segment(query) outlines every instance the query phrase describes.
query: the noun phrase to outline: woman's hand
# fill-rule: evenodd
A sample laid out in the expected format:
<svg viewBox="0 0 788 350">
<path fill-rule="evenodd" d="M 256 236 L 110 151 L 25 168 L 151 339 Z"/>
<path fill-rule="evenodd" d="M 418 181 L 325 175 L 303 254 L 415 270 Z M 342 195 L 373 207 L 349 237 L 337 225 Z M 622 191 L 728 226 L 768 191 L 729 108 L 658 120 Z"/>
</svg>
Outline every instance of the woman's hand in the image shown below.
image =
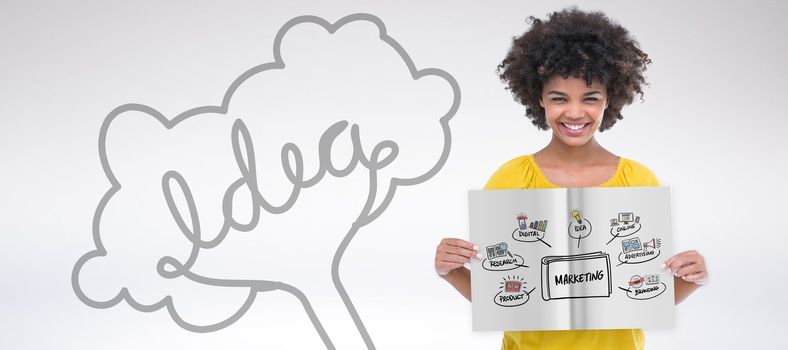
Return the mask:
<svg viewBox="0 0 788 350">
<path fill-rule="evenodd" d="M 701 254 L 694 250 L 690 250 L 675 255 L 663 263 L 662 268 L 670 268 L 670 269 L 676 277 L 688 282 L 692 282 L 698 285 L 701 285 L 705 283 L 708 277 L 708 273 L 704 258 Z"/>
<path fill-rule="evenodd" d="M 443 238 L 437 248 L 435 258 L 435 266 L 436 272 L 443 277 L 453 270 L 461 267 L 466 263 L 470 262 L 472 257 L 481 258 L 481 254 L 478 253 L 478 246 L 464 240 L 455 238 Z"/>
</svg>

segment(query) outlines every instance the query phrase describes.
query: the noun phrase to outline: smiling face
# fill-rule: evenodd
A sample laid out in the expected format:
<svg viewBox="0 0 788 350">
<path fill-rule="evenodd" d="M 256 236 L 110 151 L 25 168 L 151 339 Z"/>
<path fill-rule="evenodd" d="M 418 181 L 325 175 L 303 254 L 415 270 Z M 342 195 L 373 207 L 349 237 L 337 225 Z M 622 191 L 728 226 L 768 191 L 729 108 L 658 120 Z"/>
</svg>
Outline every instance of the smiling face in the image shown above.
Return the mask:
<svg viewBox="0 0 788 350">
<path fill-rule="evenodd" d="M 553 138 L 569 146 L 578 147 L 587 144 L 601 124 L 605 110 L 608 105 L 606 87 L 595 79 L 590 86 L 586 86 L 584 79 L 572 77 L 564 78 L 559 75 L 555 75 L 550 78 L 542 89 L 540 104 L 545 110 L 546 121 L 553 132 Z"/>
</svg>

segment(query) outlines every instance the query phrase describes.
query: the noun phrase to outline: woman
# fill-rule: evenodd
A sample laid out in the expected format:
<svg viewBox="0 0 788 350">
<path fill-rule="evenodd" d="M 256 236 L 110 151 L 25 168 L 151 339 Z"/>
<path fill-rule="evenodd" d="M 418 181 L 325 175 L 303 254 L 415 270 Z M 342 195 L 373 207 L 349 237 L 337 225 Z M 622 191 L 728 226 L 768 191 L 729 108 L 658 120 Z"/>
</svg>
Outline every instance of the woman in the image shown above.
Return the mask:
<svg viewBox="0 0 788 350">
<path fill-rule="evenodd" d="M 499 77 L 506 83 L 517 101 L 526 106 L 526 114 L 537 128 L 552 131 L 552 141 L 536 153 L 515 158 L 502 165 L 487 182 L 484 189 L 532 189 L 537 188 L 659 186 L 658 180 L 648 168 L 637 162 L 618 156 L 603 148 L 594 138 L 594 132 L 607 130 L 622 118 L 621 109 L 632 102 L 635 94 L 643 95 L 641 85 L 645 84 L 643 73 L 651 61 L 625 29 L 599 12 L 584 12 L 572 7 L 549 15 L 546 21 L 530 17 L 532 27 L 513 42 L 512 48 L 498 68 Z M 621 329 L 617 330 L 520 331 L 505 331 L 502 349 L 642 349 L 645 341 L 642 329 Z M 437 272 L 464 296 L 471 301 L 470 271 L 462 265 L 474 258 L 481 258 L 476 245 L 460 239 L 446 238 L 441 241 L 436 250 L 435 265 Z M 707 272 L 703 256 L 694 250 L 677 254 L 665 261 L 662 268 L 669 268 L 675 276 L 675 304 L 679 303 L 706 281 Z"/>
</svg>

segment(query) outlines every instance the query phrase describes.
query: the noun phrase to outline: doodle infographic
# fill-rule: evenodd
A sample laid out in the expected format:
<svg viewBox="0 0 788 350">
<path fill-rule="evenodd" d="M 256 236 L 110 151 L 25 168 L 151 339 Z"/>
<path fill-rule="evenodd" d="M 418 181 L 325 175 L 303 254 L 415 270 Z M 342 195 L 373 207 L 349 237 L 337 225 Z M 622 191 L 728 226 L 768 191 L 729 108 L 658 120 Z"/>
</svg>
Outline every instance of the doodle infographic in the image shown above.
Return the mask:
<svg viewBox="0 0 788 350">
<path fill-rule="evenodd" d="M 649 241 L 641 242 L 640 238 L 636 237 L 628 239 L 621 240 L 622 250 L 618 255 L 619 265 L 624 264 L 641 264 L 655 259 L 660 256 L 661 238 L 653 238 Z"/>
<path fill-rule="evenodd" d="M 104 173 L 111 184 L 97 206 L 91 223 L 94 248 L 75 261 L 70 280 L 75 295 L 87 306 L 98 309 L 109 308 L 124 302 L 139 312 L 153 312 L 164 309 L 178 326 L 190 332 L 214 332 L 232 325 L 248 312 L 260 292 L 283 291 L 296 297 L 327 349 L 337 348 L 327 328 L 344 327 L 357 334 L 360 345 L 373 350 L 375 346 L 342 281 L 339 266 L 350 243 L 359 231 L 386 211 L 398 190 L 425 182 L 435 176 L 446 163 L 452 145 L 449 123 L 460 107 L 459 83 L 447 72 L 436 68 L 418 68 L 404 48 L 389 35 L 381 18 L 358 12 L 332 23 L 315 16 L 298 16 L 284 24 L 273 39 L 273 60 L 252 67 L 233 80 L 216 105 L 199 106 L 170 117 L 147 105 L 132 103 L 119 106 L 107 115 L 98 134 L 98 152 Z M 320 279 L 329 282 L 311 294 L 303 292 L 312 286 L 307 283 L 296 285 L 277 279 L 242 278 L 215 274 L 205 258 L 236 232 L 271 233 L 266 221 L 273 216 L 293 215 L 292 209 L 326 177 L 356 181 L 353 188 L 363 188 L 358 211 L 337 206 L 330 210 L 347 211 L 352 220 L 337 224 L 336 244 L 313 250 L 334 252 L 329 259 L 308 263 L 330 273 Z M 229 120 L 232 125 L 220 135 L 230 142 L 222 152 L 232 153 L 221 162 L 231 176 L 227 182 L 197 182 L 185 169 L 184 161 L 202 158 L 199 150 L 187 149 L 193 154 L 171 156 L 171 150 L 163 146 L 151 157 L 150 168 L 141 168 L 129 173 L 123 160 L 111 156 L 120 150 L 141 148 L 157 135 L 183 134 L 199 121 Z M 408 85 L 406 90 L 418 93 L 398 95 L 398 107 L 419 108 L 423 96 L 438 102 L 417 121 L 430 125 L 429 139 L 436 146 L 431 157 L 422 152 L 406 173 L 400 163 L 414 157 L 393 140 L 366 133 L 382 122 L 383 110 L 352 110 L 361 95 L 372 85 Z M 184 310 L 186 295 L 208 290 L 207 294 L 233 298 L 229 309 L 194 320 L 194 310 Z M 325 91 L 357 91 L 358 95 L 332 95 L 317 115 L 287 114 L 304 101 L 321 98 Z M 324 61 L 302 51 L 283 52 L 282 48 L 298 46 L 329 48 L 339 42 L 346 47 L 326 51 L 337 56 L 338 66 L 318 66 Z M 130 121 L 141 121 L 154 130 L 137 140 L 122 143 L 123 129 Z M 150 227 L 142 211 L 159 209 L 168 210 L 170 231 Z M 125 215 L 118 207 L 142 189 L 157 195 L 148 204 L 128 206 L 137 212 Z M 374 65 L 374 72 L 345 72 L 348 66 L 357 70 L 356 63 L 381 59 L 398 65 Z M 345 324 L 322 321 L 333 314 L 324 310 L 346 310 Z M 291 101 L 298 103 L 282 109 L 282 113 L 263 112 L 268 104 Z M 308 72 L 310 83 L 286 84 L 296 72 Z M 205 217 L 208 199 L 214 198 L 216 227 Z M 329 294 L 334 305 L 316 309 L 312 303 Z M 301 147 L 285 138 L 302 134 L 309 136 Z M 218 188 L 214 197 L 197 195 L 202 187 Z M 282 163 L 280 169 L 260 166 L 264 159 Z M 298 125 L 285 131 L 273 129 L 287 122 Z M 350 122 L 343 118 L 352 112 L 364 121 Z M 440 83 L 427 90 L 420 89 L 427 80 Z M 345 145 L 351 152 L 338 155 L 337 144 Z M 176 280 L 179 286 L 191 286 L 192 290 L 169 289 Z M 273 274 L 278 266 L 252 269 Z M 306 247 L 311 241 L 305 237 L 292 237 Z M 321 75 L 334 73 L 347 79 L 329 79 Z M 275 169 L 282 183 L 270 184 Z M 164 171 L 151 167 L 163 162 Z M 132 272 L 120 270 L 129 266 L 137 269 Z M 355 78 L 375 77 L 367 82 Z M 338 96 L 346 98 L 338 103 L 333 99 Z M 213 165 L 202 164 L 201 171 Z M 110 147 L 119 142 L 123 147 Z"/>
<path fill-rule="evenodd" d="M 512 238 L 517 241 L 524 242 L 539 242 L 551 248 L 551 245 L 545 241 L 545 237 L 547 230 L 548 220 L 536 220 L 528 221 L 528 217 L 522 212 L 516 216 L 518 226 L 512 233 Z"/>
<path fill-rule="evenodd" d="M 667 287 L 664 283 L 660 281 L 660 275 L 656 274 L 642 276 L 638 275 L 633 275 L 630 279 L 626 288 L 618 287 L 620 289 L 626 292 L 627 297 L 636 300 L 647 300 L 655 298 L 661 295 L 666 291 Z"/>
<path fill-rule="evenodd" d="M 500 243 L 486 247 L 486 257 L 482 263 L 483 268 L 490 271 L 506 271 L 515 269 L 519 267 L 526 268 L 529 266 L 524 265 L 524 260 L 522 256 L 512 253 L 509 249 L 508 245 L 504 242 L 500 242 Z"/>
<path fill-rule="evenodd" d="M 592 231 L 592 225 L 588 220 L 583 218 L 582 213 L 579 209 L 574 209 L 569 213 L 572 219 L 568 228 L 568 232 L 569 236 L 577 240 L 577 246 L 579 249 L 581 239 L 588 237 Z"/>
<path fill-rule="evenodd" d="M 674 325 L 673 276 L 659 268 L 666 256 L 670 256 L 672 249 L 669 187 L 638 187 L 634 188 L 580 188 L 524 190 L 469 190 L 470 241 L 484 248 L 485 259 L 471 262 L 471 287 L 474 330 L 487 331 L 649 328 L 670 328 Z M 638 313 L 631 312 L 633 303 L 637 303 Z M 535 292 L 542 298 L 529 298 Z M 648 318 L 638 317 L 643 313 L 649 314 Z M 593 229 L 603 227 L 601 234 Z"/>
<path fill-rule="evenodd" d="M 527 290 L 526 281 L 522 278 L 518 276 L 506 276 L 500 284 L 499 288 L 501 291 L 496 294 L 494 299 L 494 303 L 500 306 L 507 307 L 514 307 L 523 305 L 529 301 L 530 295 L 535 289 L 533 286 L 530 290 Z"/>
<path fill-rule="evenodd" d="M 617 238 L 630 236 L 640 231 L 641 227 L 640 220 L 640 216 L 635 216 L 633 212 L 619 212 L 616 218 L 610 219 L 610 233 L 612 237 L 607 244 L 609 244 Z"/>
<path fill-rule="evenodd" d="M 542 282 L 542 298 L 546 301 L 550 300 L 604 297 L 609 297 L 612 292 L 612 285 L 610 273 L 611 269 L 609 255 L 601 251 L 592 253 L 562 256 L 547 256 L 542 258 L 541 268 Z"/>
</svg>

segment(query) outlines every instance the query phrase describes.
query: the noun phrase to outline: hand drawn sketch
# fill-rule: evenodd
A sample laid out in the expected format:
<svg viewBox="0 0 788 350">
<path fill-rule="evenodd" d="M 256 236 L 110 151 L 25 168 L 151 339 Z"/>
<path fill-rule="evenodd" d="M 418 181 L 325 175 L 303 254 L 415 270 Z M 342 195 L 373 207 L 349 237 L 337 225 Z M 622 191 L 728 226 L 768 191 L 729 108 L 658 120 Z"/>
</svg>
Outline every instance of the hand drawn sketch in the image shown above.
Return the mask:
<svg viewBox="0 0 788 350">
<path fill-rule="evenodd" d="M 609 244 L 617 238 L 626 237 L 633 235 L 641 230 L 640 216 L 635 216 L 634 212 L 619 212 L 616 218 L 610 219 L 610 233 L 612 237 L 607 244 Z"/>
<path fill-rule="evenodd" d="M 622 187 L 618 188 L 569 188 L 547 189 L 469 190 L 469 217 L 470 241 L 485 249 L 486 259 L 471 262 L 471 282 L 473 329 L 477 331 L 510 331 L 650 328 L 671 328 L 674 324 L 673 277 L 660 268 L 660 256 L 670 255 L 672 248 L 669 187 Z M 592 226 L 606 228 L 610 222 L 611 235 L 592 233 Z M 550 244 L 535 244 L 536 238 L 549 237 Z M 515 270 L 516 263 L 531 267 Z M 534 291 L 542 298 L 530 298 Z M 560 230 L 557 235 L 546 227 Z M 610 244 L 612 235 L 617 244 Z M 638 226 L 648 219 L 648 225 Z M 638 313 L 631 312 L 636 305 Z"/>
<path fill-rule="evenodd" d="M 506 276 L 500 284 L 499 288 L 501 291 L 496 294 L 494 299 L 494 303 L 503 307 L 511 307 L 520 306 L 526 304 L 530 298 L 530 294 L 536 289 L 533 286 L 529 291 L 525 285 L 527 283 L 522 277 L 514 275 L 516 276 Z"/>
<path fill-rule="evenodd" d="M 528 268 L 528 266 L 524 265 L 524 261 L 523 257 L 517 254 L 513 254 L 509 249 L 508 245 L 504 242 L 500 242 L 500 243 L 486 247 L 486 257 L 482 263 L 483 268 L 490 271 L 504 271 L 513 270 L 519 267 Z"/>
<path fill-rule="evenodd" d="M 655 259 L 660 256 L 661 239 L 657 238 L 653 238 L 649 241 L 641 242 L 640 238 L 636 237 L 632 238 L 621 240 L 622 246 L 622 250 L 618 257 L 619 263 L 617 266 L 624 264 L 641 264 Z"/>
<path fill-rule="evenodd" d="M 525 213 L 521 212 L 516 218 L 519 226 L 512 232 L 512 238 L 517 241 L 524 242 L 540 242 L 549 247 L 552 246 L 544 240 L 547 230 L 548 220 L 533 220 L 529 222 Z"/>
<path fill-rule="evenodd" d="M 562 256 L 547 256 L 542 258 L 542 298 L 546 301 L 560 299 L 570 299 L 608 297 L 612 294 L 612 285 L 610 273 L 611 269 L 609 255 L 603 252 L 596 252 L 583 254 Z"/>
<path fill-rule="evenodd" d="M 460 106 L 460 91 L 458 83 L 449 73 L 437 68 L 419 69 L 402 46 L 389 35 L 382 20 L 372 14 L 356 13 L 331 23 L 317 16 L 299 16 L 285 23 L 273 40 L 273 61 L 252 67 L 239 76 L 229 85 L 219 105 L 195 107 L 170 118 L 150 106 L 134 103 L 118 106 L 106 116 L 98 135 L 98 150 L 102 168 L 111 185 L 96 207 L 92 223 L 92 235 L 95 247 L 77 260 L 71 273 L 71 285 L 76 296 L 87 306 L 98 309 L 110 308 L 124 301 L 135 310 L 149 312 L 165 309 L 178 326 L 192 332 L 213 332 L 232 325 L 246 314 L 260 292 L 285 291 L 298 299 L 327 349 L 337 348 L 312 303 L 313 297 L 302 292 L 302 286 L 275 280 L 249 279 L 211 275 L 202 258 L 238 232 L 249 232 L 265 225 L 264 215 L 280 215 L 287 212 L 327 175 L 337 179 L 361 172 L 368 182 L 357 186 L 367 186 L 362 208 L 347 225 L 338 246 L 324 247 L 335 251 L 332 260 L 323 266 L 330 275 L 333 287 L 367 348 L 376 348 L 342 282 L 339 267 L 348 246 L 360 229 L 378 218 L 387 208 L 400 187 L 414 186 L 430 179 L 442 169 L 450 153 L 452 137 L 449 123 Z M 400 161 L 401 149 L 396 141 L 385 139 L 370 148 L 363 147 L 361 125 L 342 120 L 329 120 L 330 126 L 316 130 L 304 121 L 299 125 L 302 129 L 290 131 L 316 134 L 318 159 L 311 163 L 296 143 L 283 143 L 280 149 L 255 149 L 253 134 L 247 126 L 250 121 L 265 125 L 267 115 L 236 115 L 231 108 L 246 85 L 265 83 L 269 77 L 286 72 L 286 66 L 298 59 L 283 53 L 282 48 L 289 31 L 320 29 L 332 37 L 351 25 L 371 28 L 369 37 L 377 47 L 384 47 L 400 60 L 402 71 L 410 82 L 442 80 L 449 103 L 429 121 L 440 149 L 438 154 L 420 167 L 412 167 L 408 175 L 391 175 L 388 182 L 383 180 L 383 169 Z M 155 230 L 140 230 L 123 235 L 108 229 L 106 217 L 123 218 L 123 214 L 112 209 L 112 205 L 137 187 L 126 184 L 127 179 L 114 170 L 125 165 L 112 159 L 107 142 L 115 136 L 113 126 L 124 120 L 136 118 L 154 121 L 169 133 L 187 120 L 234 119 L 229 133 L 237 176 L 220 196 L 222 220 L 216 233 L 206 227 L 195 190 L 199 187 L 173 165 L 171 170 L 151 175 L 146 183 L 156 185 L 179 232 L 159 232 Z M 109 286 L 96 291 L 86 289 L 88 276 L 99 270 L 119 283 L 132 276 L 114 270 L 113 259 L 140 253 L 139 269 L 141 281 L 187 284 L 196 289 L 227 290 L 240 298 L 238 307 L 220 320 L 204 323 L 192 322 L 179 304 L 181 298 L 165 291 L 142 292 L 136 286 Z M 282 201 L 263 194 L 266 188 L 281 187 L 268 184 L 263 170 L 258 169 L 259 156 L 266 151 L 280 152 L 282 174 L 290 184 Z M 343 141 L 354 150 L 338 163 L 332 147 Z M 126 247 L 125 238 L 147 244 L 143 252 L 131 252 Z M 129 217 L 129 223 L 144 224 L 145 218 Z M 346 88 L 342 81 L 329 82 L 336 89 Z M 249 100 L 265 102 L 265 96 L 252 96 Z M 391 67 L 377 67 L 379 72 L 395 69 Z M 311 164 L 315 175 L 306 174 Z M 299 116 L 269 116 L 294 119 Z M 317 78 L 304 89 L 317 84 Z M 297 99 L 303 96 L 279 96 Z M 163 247 L 172 243 L 174 248 Z"/>
<path fill-rule="evenodd" d="M 655 298 L 661 295 L 666 291 L 667 287 L 665 283 L 661 282 L 660 275 L 656 274 L 642 276 L 638 275 L 633 275 L 630 279 L 626 288 L 618 287 L 620 289 L 626 292 L 627 297 L 636 300 L 647 300 Z"/>
<path fill-rule="evenodd" d="M 592 231 L 592 225 L 588 220 L 583 218 L 582 212 L 578 209 L 574 209 L 569 213 L 572 219 L 569 224 L 568 231 L 569 236 L 577 240 L 577 246 L 579 249 L 580 245 L 581 239 L 588 237 Z"/>
</svg>

